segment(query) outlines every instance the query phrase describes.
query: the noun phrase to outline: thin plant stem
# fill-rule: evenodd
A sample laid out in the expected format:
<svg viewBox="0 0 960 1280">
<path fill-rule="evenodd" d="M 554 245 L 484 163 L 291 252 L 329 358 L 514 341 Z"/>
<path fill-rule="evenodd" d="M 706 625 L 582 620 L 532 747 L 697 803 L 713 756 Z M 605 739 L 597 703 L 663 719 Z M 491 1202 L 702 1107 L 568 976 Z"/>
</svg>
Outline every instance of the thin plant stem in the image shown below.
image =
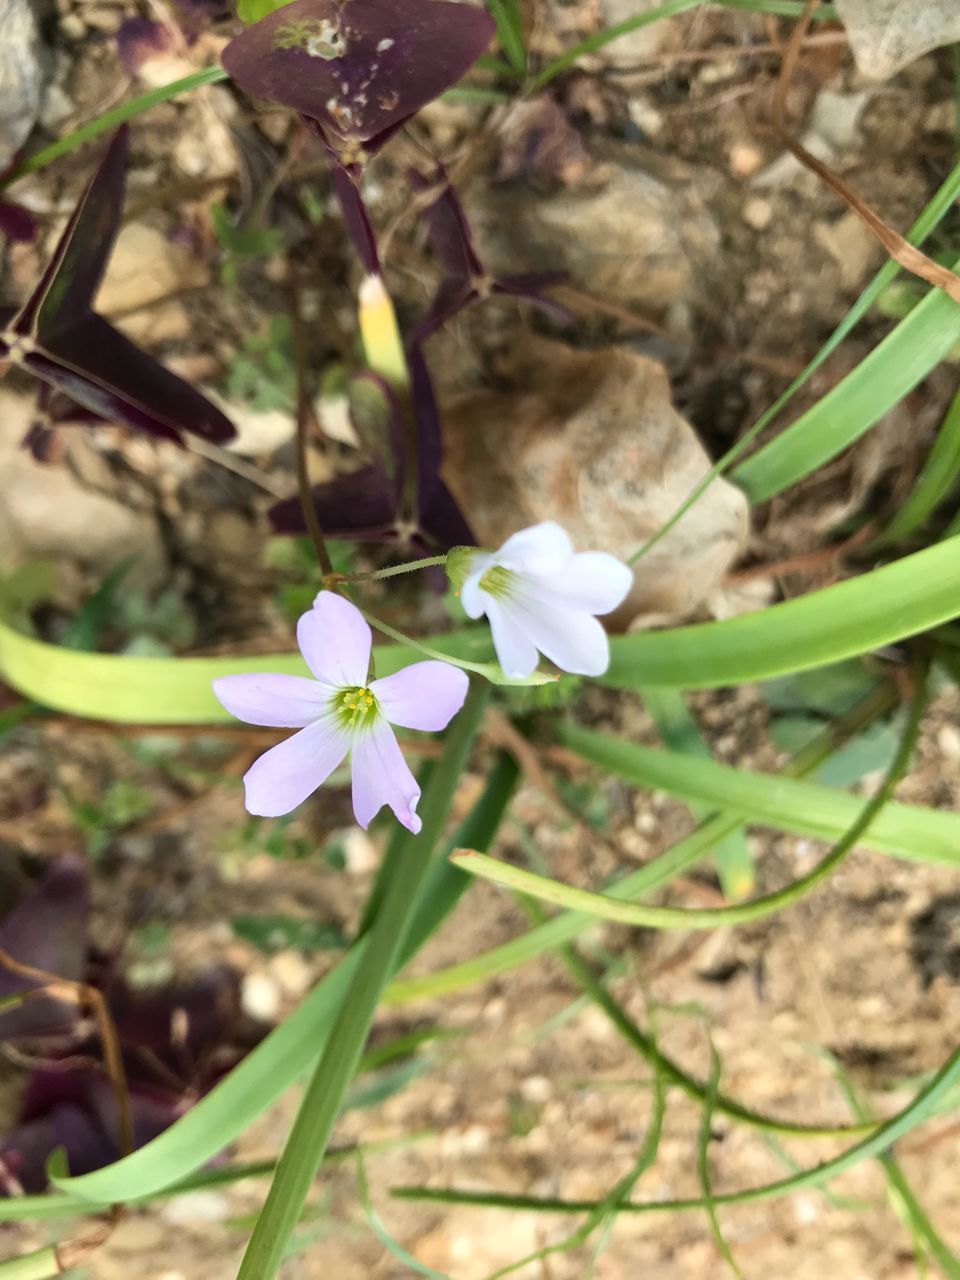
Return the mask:
<svg viewBox="0 0 960 1280">
<path fill-rule="evenodd" d="M 331 577 L 331 583 L 338 582 L 353 584 L 383 580 L 396 576 L 446 564 L 447 556 L 444 554 L 388 567 L 374 571 L 344 574 L 334 573 Z"/>
</svg>

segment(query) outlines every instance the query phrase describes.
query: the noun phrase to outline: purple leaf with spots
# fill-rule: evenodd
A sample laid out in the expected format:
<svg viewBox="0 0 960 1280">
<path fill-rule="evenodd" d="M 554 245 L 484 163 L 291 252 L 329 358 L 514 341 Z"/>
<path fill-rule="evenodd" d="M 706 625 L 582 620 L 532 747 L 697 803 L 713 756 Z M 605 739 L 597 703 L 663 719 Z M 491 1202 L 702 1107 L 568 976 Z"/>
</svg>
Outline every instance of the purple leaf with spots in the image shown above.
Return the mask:
<svg viewBox="0 0 960 1280">
<path fill-rule="evenodd" d="M 127 153 L 127 130 L 118 130 L 93 178 L 79 202 L 35 291 L 13 316 L 5 317 L 0 335 L 0 359 L 21 366 L 98 418 L 129 426 L 160 438 L 181 442 L 184 431 L 221 444 L 236 435 L 230 421 L 201 394 L 140 349 L 91 309 L 120 227 Z"/>
<path fill-rule="evenodd" d="M 481 8 L 438 0 L 295 0 L 241 33 L 225 47 L 221 61 L 232 78 L 250 94 L 281 104 L 319 123 L 331 146 L 354 162 L 378 148 L 399 125 L 458 81 L 488 46 L 496 28 L 491 16 Z"/>
</svg>

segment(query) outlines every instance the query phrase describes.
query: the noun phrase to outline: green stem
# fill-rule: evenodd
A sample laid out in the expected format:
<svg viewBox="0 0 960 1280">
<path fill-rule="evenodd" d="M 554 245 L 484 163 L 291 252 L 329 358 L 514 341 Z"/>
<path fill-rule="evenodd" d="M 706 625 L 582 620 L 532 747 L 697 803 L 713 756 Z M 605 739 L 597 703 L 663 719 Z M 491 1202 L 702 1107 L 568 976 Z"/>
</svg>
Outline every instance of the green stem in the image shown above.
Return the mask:
<svg viewBox="0 0 960 1280">
<path fill-rule="evenodd" d="M 885 1153 L 894 1143 L 929 1117 L 960 1080 L 960 1051 L 958 1047 L 930 1082 L 904 1109 L 882 1124 L 869 1136 L 832 1158 L 784 1179 L 712 1197 L 713 1205 L 734 1205 L 769 1201 L 805 1188 L 821 1186 L 861 1162 Z M 541 1199 L 533 1196 L 414 1187 L 394 1189 L 396 1198 L 442 1203 L 528 1210 L 534 1212 L 571 1213 L 590 1212 L 603 1202 L 594 1200 Z M 619 1212 L 634 1214 L 658 1213 L 707 1208 L 709 1203 L 702 1198 L 620 1203 Z"/>
<path fill-rule="evenodd" d="M 444 554 L 388 567 L 375 571 L 335 575 L 337 581 L 351 584 L 382 580 L 423 569 L 446 564 L 447 556 Z"/>
<path fill-rule="evenodd" d="M 383 991 L 393 971 L 408 928 L 420 904 L 420 890 L 430 868 L 433 851 L 449 811 L 450 803 L 481 721 L 488 695 L 486 686 L 475 682 L 449 736 L 443 757 L 432 770 L 422 804 L 422 832 L 404 838 L 396 869 L 372 926 L 357 971 L 344 1000 L 326 1048 L 313 1074 L 277 1169 L 277 1173 L 243 1259 L 237 1280 L 271 1280 L 277 1272 L 328 1144 L 348 1086 L 355 1073 Z"/>
<path fill-rule="evenodd" d="M 152 90 L 114 108 L 81 126 L 64 137 L 26 158 L 7 173 L 0 184 L 0 191 L 25 175 L 38 171 L 54 161 L 162 103 L 206 85 L 227 79 L 227 74 L 221 66 L 202 69 L 178 80 Z"/>
</svg>

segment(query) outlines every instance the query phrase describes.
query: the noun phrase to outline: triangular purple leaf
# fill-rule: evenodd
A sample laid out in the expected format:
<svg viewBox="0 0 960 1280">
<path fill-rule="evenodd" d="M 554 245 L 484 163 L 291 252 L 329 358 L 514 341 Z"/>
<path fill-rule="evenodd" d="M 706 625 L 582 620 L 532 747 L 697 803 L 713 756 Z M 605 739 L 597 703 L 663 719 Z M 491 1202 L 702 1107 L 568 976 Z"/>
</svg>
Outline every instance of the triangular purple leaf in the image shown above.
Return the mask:
<svg viewBox="0 0 960 1280">
<path fill-rule="evenodd" d="M 347 150 L 377 139 L 456 83 L 487 47 L 496 29 L 492 17 L 481 8 L 438 0 L 295 0 L 241 33 L 224 50 L 221 61 L 230 75 L 247 93 L 279 103 L 319 122 L 331 137 L 341 140 Z"/>
<path fill-rule="evenodd" d="M 124 125 L 115 134 L 98 168 L 79 201 L 37 286 L 12 323 L 12 330 L 20 336 L 42 340 L 48 333 L 61 326 L 74 324 L 89 311 L 103 276 L 118 233 L 122 211 L 128 150 L 128 128 Z"/>
<path fill-rule="evenodd" d="M 43 350 L 25 356 L 24 365 L 83 407 L 107 421 L 118 422 L 179 443 L 181 430 L 221 444 L 234 436 L 233 426 L 223 413 L 197 391 L 144 352 L 101 317 L 91 313 L 81 323 L 49 336 Z"/>
<path fill-rule="evenodd" d="M 212 403 L 141 350 L 90 309 L 120 225 L 127 146 L 126 129 L 119 130 L 60 239 L 52 259 L 30 299 L 12 316 L 0 316 L 0 358 L 24 367 L 97 417 L 127 425 L 164 439 L 181 442 L 181 432 L 188 431 L 220 444 L 236 435 L 232 424 Z"/>
</svg>

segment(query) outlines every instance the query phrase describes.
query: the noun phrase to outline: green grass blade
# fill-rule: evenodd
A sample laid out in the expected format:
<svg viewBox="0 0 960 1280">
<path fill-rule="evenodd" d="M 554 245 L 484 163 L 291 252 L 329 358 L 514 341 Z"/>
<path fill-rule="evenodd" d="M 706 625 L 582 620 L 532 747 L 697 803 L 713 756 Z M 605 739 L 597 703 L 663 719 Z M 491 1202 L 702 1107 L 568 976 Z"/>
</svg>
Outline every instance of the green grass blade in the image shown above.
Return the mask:
<svg viewBox="0 0 960 1280">
<path fill-rule="evenodd" d="M 798 392 L 824 364 L 899 274 L 901 269 L 897 262 L 890 260 L 884 264 L 816 355 L 760 418 L 713 466 L 661 527 L 630 559 L 634 564 L 661 541 L 697 501 L 718 476 L 726 473 L 763 431 L 767 429 Z M 953 169 L 906 235 L 908 242 L 919 246 L 951 210 L 960 194 L 960 162 Z"/>
<path fill-rule="evenodd" d="M 386 1250 L 412 1274 L 424 1276 L 431 1280 L 453 1280 L 450 1276 L 420 1262 L 393 1237 L 375 1209 L 372 1200 L 363 1159 L 359 1156 L 356 1163 L 358 1196 L 370 1229 Z"/>
<path fill-rule="evenodd" d="M 709 1148 L 712 1137 L 712 1121 L 718 1095 L 721 1072 L 721 1061 L 711 1038 L 710 1045 L 711 1066 L 698 1134 L 697 1155 L 698 1175 L 713 1238 L 722 1257 L 737 1280 L 744 1280 L 743 1274 L 722 1231 L 711 1184 Z"/>
<path fill-rule="evenodd" d="M 905 538 L 917 530 L 949 495 L 956 485 L 960 470 L 960 392 L 958 392 L 948 411 L 929 455 L 910 492 L 880 540 L 878 545 L 889 545 Z"/>
<path fill-rule="evenodd" d="M 671 908 L 621 902 L 611 896 L 570 887 L 551 879 L 477 853 L 455 854 L 451 860 L 462 869 L 514 890 L 574 911 L 638 926 L 699 929 L 729 926 L 763 918 L 793 905 L 827 878 L 853 849 L 888 803 L 896 786 L 906 773 L 915 748 L 926 700 L 927 671 L 918 677 L 916 695 L 896 753 L 880 786 L 863 806 L 848 829 L 834 847 L 809 873 L 782 889 L 749 902 L 718 908 Z M 957 821 L 958 859 L 960 855 L 960 825 Z"/>
<path fill-rule="evenodd" d="M 918 1249 L 926 1249 L 935 1258 L 948 1280 L 960 1280 L 960 1262 L 941 1238 L 914 1194 L 898 1163 L 889 1153 L 879 1156 L 887 1181 L 891 1196 L 906 1219 Z M 831 1053 L 821 1050 L 819 1054 L 829 1062 L 849 1102 L 854 1115 L 861 1120 L 871 1120 L 870 1113 L 861 1100 L 852 1081 L 839 1060 Z"/>
<path fill-rule="evenodd" d="M 653 718 L 664 744 L 672 750 L 704 758 L 712 758 L 712 753 L 681 692 L 666 686 L 654 686 L 640 691 L 645 705 Z M 744 832 L 738 829 L 716 845 L 713 858 L 726 900 L 733 902 L 743 899 L 753 890 L 755 882 L 754 867 Z M 694 812 L 700 819 L 708 815 L 694 806 Z"/>
<path fill-rule="evenodd" d="M 514 73 L 520 77 L 525 76 L 527 65 L 527 55 L 521 14 L 517 0 L 487 0 L 487 7 L 496 21 L 498 41 Z"/>
<path fill-rule="evenodd" d="M 609 1019 L 618 1032 L 666 1084 L 678 1087 L 694 1101 L 705 1104 L 708 1088 L 661 1051 L 654 1036 L 643 1031 L 593 972 L 589 964 L 573 945 L 557 947 L 557 954 L 575 981 Z M 786 1121 L 749 1108 L 728 1095 L 718 1094 L 714 1106 L 734 1121 L 746 1124 L 763 1132 L 794 1137 L 856 1136 L 873 1130 L 874 1124 L 846 1126 L 819 1126 Z"/>
<path fill-rule="evenodd" d="M 578 913 L 566 913 L 480 955 L 435 973 L 395 981 L 384 995 L 387 1003 L 397 1004 L 420 998 L 435 998 L 499 975 L 575 938 L 589 924 L 589 918 Z M 721 814 L 647 864 L 607 888 L 608 893 L 625 901 L 636 899 L 686 871 L 709 853 L 716 843 L 742 824 L 741 815 Z M 891 708 L 895 699 L 891 686 L 879 686 L 859 704 L 800 752 L 780 777 L 801 776 L 818 768 L 846 737 L 857 733 Z"/>
<path fill-rule="evenodd" d="M 292 1013 L 208 1095 L 155 1140 L 112 1165 L 81 1177 L 57 1180 L 62 1190 L 86 1203 L 106 1204 L 148 1198 L 178 1183 L 221 1151 L 310 1068 L 324 1047 L 333 1018 L 366 944 L 362 938 Z M 403 948 L 401 963 L 409 961 L 445 918 L 441 904 L 451 911 L 471 879 L 457 869 L 448 867 L 445 858 L 427 882 L 427 889 L 439 898 L 421 902 Z M 470 832 L 479 847 L 493 839 L 516 782 L 516 767 L 495 769 L 480 799 L 454 836 L 453 846 Z M 13 1201 L 0 1202 L 0 1220 Z"/>
<path fill-rule="evenodd" d="M 878 1127 L 873 1133 L 838 1155 L 800 1173 L 771 1183 L 713 1196 L 713 1205 L 733 1205 L 769 1201 L 805 1188 L 820 1186 L 866 1160 L 881 1154 L 934 1113 L 942 1100 L 960 1079 L 960 1049 L 956 1049 L 928 1084 L 905 1108 Z M 403 1199 L 558 1213 L 590 1212 L 600 1202 L 587 1200 L 541 1199 L 533 1197 L 413 1187 L 395 1189 L 393 1195 Z M 621 1212 L 645 1214 L 707 1208 L 707 1202 L 700 1198 L 622 1204 Z"/>
<path fill-rule="evenodd" d="M 402 855 L 366 939 L 367 944 L 342 1003 L 326 1047 L 310 1081 L 238 1272 L 238 1280 L 272 1280 L 284 1260 L 287 1243 L 300 1217 L 312 1183 L 329 1142 L 349 1084 L 354 1077 L 384 989 L 396 965 L 459 779 L 464 769 L 489 696 L 487 686 L 475 681 L 448 735 L 440 762 L 431 769 L 421 804 L 422 829 L 419 835 L 405 834 L 401 842 Z"/>
<path fill-rule="evenodd" d="M 666 2 L 591 35 L 566 51 L 543 68 L 533 81 L 530 90 L 531 94 L 537 92 L 584 56 L 595 52 L 619 38 L 654 22 L 700 7 L 704 0 L 666 0 Z"/>
<path fill-rule="evenodd" d="M 622 689 L 664 684 L 690 689 L 726 686 L 812 669 L 896 642 L 960 615 L 960 540 L 950 539 L 844 582 L 762 611 L 719 622 L 616 637 L 611 640 L 611 665 L 602 682 Z M 960 307 L 953 306 L 960 321 Z"/>
<path fill-rule="evenodd" d="M 216 66 L 200 70 L 178 80 L 151 90 L 129 101 L 104 112 L 95 119 L 81 126 L 64 137 L 24 159 L 6 174 L 0 183 L 1 191 L 21 177 L 40 170 L 61 157 L 163 103 L 207 85 L 228 79 L 222 67 Z"/>
<path fill-rule="evenodd" d="M 845 378 L 796 421 L 734 470 L 732 477 L 754 503 L 765 501 L 807 476 L 855 442 L 926 377 L 960 339 L 960 306 L 941 290 L 932 290 Z"/>
<path fill-rule="evenodd" d="M 821 784 L 774 775 L 755 773 L 654 748 L 625 743 L 614 737 L 570 723 L 558 726 L 562 742 L 581 757 L 638 786 L 663 789 L 671 794 L 754 821 L 803 835 L 835 841 L 841 839 L 860 817 L 862 801 L 855 795 Z M 912 859 L 960 866 L 960 815 L 891 802 L 874 817 L 865 844 L 878 851 Z M 715 910 L 734 913 L 749 908 L 749 903 Z"/>
</svg>

